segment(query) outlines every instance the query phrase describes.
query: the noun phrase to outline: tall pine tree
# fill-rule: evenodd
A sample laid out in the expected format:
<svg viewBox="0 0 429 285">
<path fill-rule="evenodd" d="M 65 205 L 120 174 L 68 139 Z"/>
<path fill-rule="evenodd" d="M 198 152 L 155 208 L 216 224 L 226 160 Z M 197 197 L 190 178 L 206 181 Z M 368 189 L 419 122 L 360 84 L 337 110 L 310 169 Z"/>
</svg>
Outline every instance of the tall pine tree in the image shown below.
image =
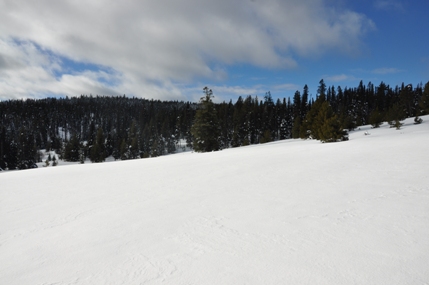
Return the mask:
<svg viewBox="0 0 429 285">
<path fill-rule="evenodd" d="M 200 152 L 206 152 L 219 150 L 219 141 L 220 131 L 217 114 L 214 103 L 212 101 L 213 94 L 212 90 L 206 87 L 203 89 L 205 96 L 201 98 L 200 102 L 201 106 L 197 111 L 195 116 L 195 120 L 191 130 L 193 137 L 193 147 L 195 151 Z"/>
</svg>

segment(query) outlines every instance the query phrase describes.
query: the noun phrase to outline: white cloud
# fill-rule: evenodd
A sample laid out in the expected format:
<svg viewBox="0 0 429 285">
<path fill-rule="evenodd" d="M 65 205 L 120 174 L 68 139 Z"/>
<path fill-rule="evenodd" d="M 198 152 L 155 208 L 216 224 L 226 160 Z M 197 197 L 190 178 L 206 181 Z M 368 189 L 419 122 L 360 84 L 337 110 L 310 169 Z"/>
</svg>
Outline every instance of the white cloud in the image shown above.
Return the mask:
<svg viewBox="0 0 429 285">
<path fill-rule="evenodd" d="M 381 10 L 390 10 L 403 11 L 404 9 L 404 8 L 401 2 L 397 0 L 378 0 L 374 2 L 374 7 Z"/>
<path fill-rule="evenodd" d="M 297 84 L 287 83 L 286 84 L 282 84 L 273 86 L 273 90 L 276 91 L 295 91 L 302 88 L 302 86 L 298 86 Z"/>
<path fill-rule="evenodd" d="M 2 41 L 0 38 L 0 98 L 18 99 L 30 97 L 38 98 L 43 97 L 47 94 L 55 94 L 65 96 L 76 96 L 93 92 L 93 94 L 120 95 L 112 89 L 108 88 L 107 84 L 101 82 L 115 81 L 116 74 L 109 74 L 101 70 L 96 72 L 86 71 L 79 73 L 56 75 L 62 71 L 61 62 L 59 58 L 41 50 L 35 45 L 29 42 Z"/>
<path fill-rule="evenodd" d="M 292 68 L 298 65 L 296 55 L 305 56 L 332 50 L 354 53 L 359 45 L 361 36 L 374 25 L 368 18 L 352 11 L 326 6 L 325 0 L 240 0 L 234 1 L 190 0 L 142 1 L 126 0 L 122 1 L 70 0 L 61 1 L 47 0 L 34 1 L 26 0 L 0 1 L 0 38 L 2 46 L 0 53 L 0 69 L 8 76 L 0 82 L 0 97 L 40 95 L 51 92 L 70 95 L 76 95 L 103 92 L 107 94 L 121 94 L 166 99 L 173 99 L 189 97 L 179 86 L 206 79 L 221 81 L 227 77 L 228 66 L 242 63 L 264 68 Z M 61 58 L 107 67 L 110 71 L 106 76 L 104 68 L 92 73 L 67 71 Z M 106 84 L 106 80 L 113 80 L 114 84 Z"/>
<path fill-rule="evenodd" d="M 329 82 L 338 82 L 347 81 L 351 81 L 358 80 L 353 75 L 339 74 L 338 75 L 324 76 L 325 80 Z"/>
<path fill-rule="evenodd" d="M 377 74 L 392 74 L 401 72 L 401 70 L 396 68 L 389 68 L 383 67 L 385 68 L 379 68 L 372 70 L 372 73 Z"/>
</svg>

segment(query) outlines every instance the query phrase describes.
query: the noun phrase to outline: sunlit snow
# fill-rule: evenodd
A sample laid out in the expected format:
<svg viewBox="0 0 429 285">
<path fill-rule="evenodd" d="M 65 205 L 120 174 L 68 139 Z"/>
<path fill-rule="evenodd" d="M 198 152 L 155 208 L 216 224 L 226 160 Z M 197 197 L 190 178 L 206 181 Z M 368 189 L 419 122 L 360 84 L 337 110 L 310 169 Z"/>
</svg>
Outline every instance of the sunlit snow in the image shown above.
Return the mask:
<svg viewBox="0 0 429 285">
<path fill-rule="evenodd" d="M 384 124 L 378 129 L 363 127 L 351 133 L 348 142 L 324 144 L 317 141 L 287 140 L 202 154 L 189 152 L 155 158 L 109 163 L 60 166 L 21 171 L 0 171 L 0 284 L 58 284 L 330 284 L 387 284 L 429 284 L 429 116 L 425 116 L 421 125 L 413 125 L 413 119 L 408 119 L 399 131 Z"/>
</svg>

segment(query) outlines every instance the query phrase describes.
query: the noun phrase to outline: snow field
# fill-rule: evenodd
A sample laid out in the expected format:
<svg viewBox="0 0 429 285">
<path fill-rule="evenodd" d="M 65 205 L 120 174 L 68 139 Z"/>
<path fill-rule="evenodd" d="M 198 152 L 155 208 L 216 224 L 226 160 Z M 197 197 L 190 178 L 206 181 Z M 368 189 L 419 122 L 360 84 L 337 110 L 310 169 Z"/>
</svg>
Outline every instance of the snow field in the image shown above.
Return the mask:
<svg viewBox="0 0 429 285">
<path fill-rule="evenodd" d="M 156 158 L 98 164 L 73 165 L 0 173 L 0 284 L 289 284 L 429 284 L 429 185 L 428 168 L 429 116 L 424 116 L 422 125 L 412 125 L 412 119 L 407 119 L 401 130 L 390 129 L 386 124 L 377 129 L 365 127 L 350 133 L 350 141 L 332 144 L 323 144 L 317 141 L 289 140 L 202 154 L 188 152 Z"/>
</svg>

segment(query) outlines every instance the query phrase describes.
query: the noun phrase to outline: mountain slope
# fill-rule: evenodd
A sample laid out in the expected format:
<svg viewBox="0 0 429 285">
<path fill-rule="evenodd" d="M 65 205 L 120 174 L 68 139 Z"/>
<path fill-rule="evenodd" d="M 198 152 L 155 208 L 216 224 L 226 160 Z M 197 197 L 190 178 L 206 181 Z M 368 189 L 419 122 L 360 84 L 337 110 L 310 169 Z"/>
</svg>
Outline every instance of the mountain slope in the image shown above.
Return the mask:
<svg viewBox="0 0 429 285">
<path fill-rule="evenodd" d="M 0 284 L 390 284 L 428 284 L 429 242 L 429 186 L 427 148 L 429 137 L 429 115 L 421 125 L 413 125 L 409 118 L 401 130 L 390 129 L 387 125 L 375 130 L 365 126 L 350 134 L 350 142 L 323 144 L 317 141 L 288 140 L 203 154 L 185 153 L 155 158 L 111 163 L 76 165 L 15 172 L 0 173 Z"/>
</svg>

